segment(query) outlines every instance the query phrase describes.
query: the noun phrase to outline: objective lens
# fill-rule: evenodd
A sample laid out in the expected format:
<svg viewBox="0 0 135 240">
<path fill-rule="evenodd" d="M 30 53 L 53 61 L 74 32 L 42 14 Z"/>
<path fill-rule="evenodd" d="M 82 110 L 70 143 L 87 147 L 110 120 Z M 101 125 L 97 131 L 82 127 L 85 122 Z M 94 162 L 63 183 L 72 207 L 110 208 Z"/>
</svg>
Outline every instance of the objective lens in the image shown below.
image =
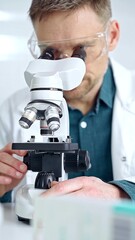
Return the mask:
<svg viewBox="0 0 135 240">
<path fill-rule="evenodd" d="M 60 121 L 59 112 L 58 108 L 53 106 L 49 106 L 46 110 L 45 112 L 45 116 L 48 127 L 53 131 L 55 131 L 59 129 L 60 125 Z"/>
<path fill-rule="evenodd" d="M 30 128 L 30 127 L 36 119 L 37 110 L 34 108 L 28 108 L 30 109 L 26 109 L 24 113 L 20 119 L 19 122 L 20 126 L 26 129 Z"/>
</svg>

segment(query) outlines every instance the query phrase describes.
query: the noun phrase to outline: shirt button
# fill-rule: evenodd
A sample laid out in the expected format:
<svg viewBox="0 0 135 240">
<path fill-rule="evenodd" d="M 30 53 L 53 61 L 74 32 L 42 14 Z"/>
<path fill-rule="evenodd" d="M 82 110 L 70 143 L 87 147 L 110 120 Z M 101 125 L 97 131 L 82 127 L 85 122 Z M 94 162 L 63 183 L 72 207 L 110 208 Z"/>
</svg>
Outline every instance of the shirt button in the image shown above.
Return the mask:
<svg viewBox="0 0 135 240">
<path fill-rule="evenodd" d="M 87 127 L 87 123 L 84 121 L 83 120 L 80 124 L 80 125 L 82 128 L 86 128 Z"/>
</svg>

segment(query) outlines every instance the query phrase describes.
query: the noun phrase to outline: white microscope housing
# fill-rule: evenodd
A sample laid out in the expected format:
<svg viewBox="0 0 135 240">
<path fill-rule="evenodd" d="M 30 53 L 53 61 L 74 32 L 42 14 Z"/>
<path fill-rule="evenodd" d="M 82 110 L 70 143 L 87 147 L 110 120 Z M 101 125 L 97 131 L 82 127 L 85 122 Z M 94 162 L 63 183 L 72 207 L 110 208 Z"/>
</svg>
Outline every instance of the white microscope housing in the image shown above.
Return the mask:
<svg viewBox="0 0 135 240">
<path fill-rule="evenodd" d="M 30 93 L 31 97 L 30 101 L 24 109 L 24 113 L 20 119 L 19 122 L 22 127 L 27 129 L 33 124 L 35 120 L 40 120 L 40 132 L 43 137 L 43 142 L 35 142 L 35 138 L 32 136 L 27 143 L 13 143 L 13 149 L 22 149 L 29 150 L 23 161 L 27 165 L 28 169 L 34 172 L 38 172 L 35 184 L 29 186 L 27 185 L 19 189 L 16 196 L 16 213 L 19 220 L 31 220 L 33 217 L 33 205 L 35 197 L 43 191 L 51 187 L 51 182 L 54 180 L 61 181 L 67 179 L 69 171 L 84 171 L 90 168 L 90 163 L 89 156 L 87 151 L 78 149 L 78 143 L 71 143 L 71 138 L 69 132 L 69 120 L 67 104 L 63 96 L 63 91 L 69 91 L 79 86 L 84 76 L 86 69 L 84 61 L 82 59 L 75 57 L 56 60 L 37 59 L 31 62 L 25 72 L 25 80 L 30 89 Z"/>
</svg>

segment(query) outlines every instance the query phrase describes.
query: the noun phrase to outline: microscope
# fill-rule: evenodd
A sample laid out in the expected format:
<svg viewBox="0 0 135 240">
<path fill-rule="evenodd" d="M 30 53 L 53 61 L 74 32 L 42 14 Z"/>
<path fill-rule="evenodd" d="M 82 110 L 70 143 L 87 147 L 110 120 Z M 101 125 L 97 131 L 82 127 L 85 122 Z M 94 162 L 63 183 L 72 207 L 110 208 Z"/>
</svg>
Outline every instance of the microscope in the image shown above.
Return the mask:
<svg viewBox="0 0 135 240">
<path fill-rule="evenodd" d="M 52 50 L 48 50 L 38 59 L 30 62 L 24 74 L 26 82 L 30 90 L 30 101 L 25 108 L 24 112 L 19 121 L 20 126 L 26 129 L 30 128 L 34 121 L 39 120 L 40 122 L 40 128 L 39 130 L 43 140 L 42 142 L 36 142 L 36 136 L 31 136 L 27 142 L 19 143 L 12 143 L 12 149 L 27 150 L 26 156 L 24 156 L 23 161 L 27 166 L 28 170 L 38 173 L 34 182 L 36 183 L 25 185 L 17 191 L 15 205 L 16 213 L 20 221 L 28 222 L 33 219 L 34 205 L 34 199 L 44 191 L 47 191 L 51 186 L 51 181 L 62 181 L 68 179 L 68 173 L 70 172 L 87 171 L 90 167 L 90 160 L 88 152 L 84 150 L 80 150 L 77 143 L 73 143 L 69 131 L 69 117 L 67 104 L 63 96 L 63 91 L 68 91 L 73 89 L 80 85 L 86 70 L 84 59 L 85 55 L 84 49 L 76 53 L 73 57 L 55 60 L 53 58 Z"/>
</svg>

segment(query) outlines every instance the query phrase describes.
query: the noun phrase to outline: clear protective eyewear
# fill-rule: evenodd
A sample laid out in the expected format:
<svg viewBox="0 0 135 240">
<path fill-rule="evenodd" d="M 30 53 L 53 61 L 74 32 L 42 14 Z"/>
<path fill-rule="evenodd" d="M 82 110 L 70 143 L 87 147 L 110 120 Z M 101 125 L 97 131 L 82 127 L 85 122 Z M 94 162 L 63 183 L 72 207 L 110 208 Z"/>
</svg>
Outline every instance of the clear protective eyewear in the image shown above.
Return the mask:
<svg viewBox="0 0 135 240">
<path fill-rule="evenodd" d="M 107 29 L 103 32 L 99 32 L 92 36 L 85 37 L 73 39 L 67 39 L 60 41 L 46 41 L 48 42 L 42 41 L 38 41 L 34 32 L 28 41 L 28 47 L 33 57 L 37 59 L 39 58 L 46 59 L 50 59 L 55 60 L 64 58 L 69 57 L 76 57 L 80 52 L 84 52 L 87 54 L 83 57 L 85 58 L 85 62 L 93 62 L 98 59 L 102 56 L 108 51 L 107 46 Z"/>
</svg>

